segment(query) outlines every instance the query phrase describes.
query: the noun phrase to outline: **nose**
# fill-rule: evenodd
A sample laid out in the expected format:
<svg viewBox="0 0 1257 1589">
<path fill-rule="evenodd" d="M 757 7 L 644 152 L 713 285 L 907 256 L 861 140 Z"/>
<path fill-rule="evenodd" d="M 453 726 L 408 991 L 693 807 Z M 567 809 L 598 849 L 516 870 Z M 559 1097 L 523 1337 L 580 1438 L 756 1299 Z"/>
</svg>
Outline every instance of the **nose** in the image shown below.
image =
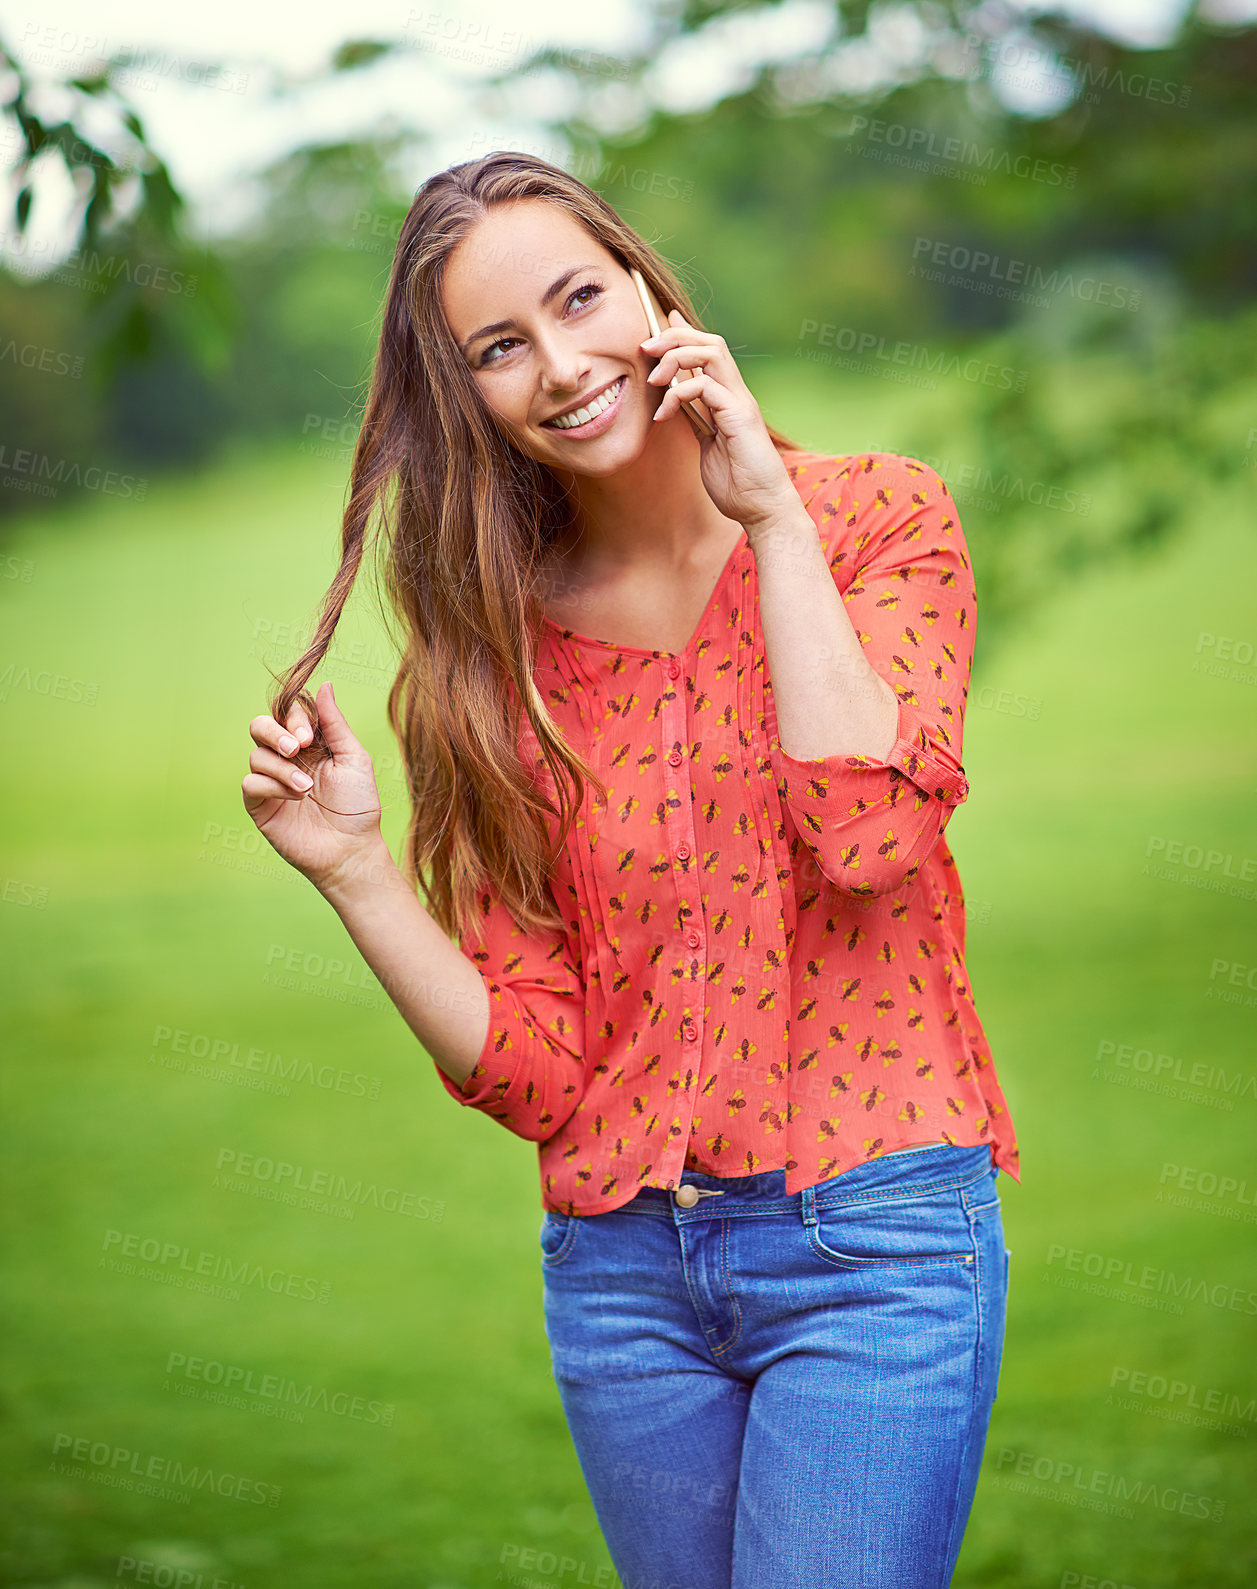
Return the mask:
<svg viewBox="0 0 1257 1589">
<path fill-rule="evenodd" d="M 556 395 L 578 394 L 587 382 L 591 367 L 590 361 L 579 349 L 557 332 L 538 337 L 534 345 L 538 361 L 540 387 L 550 400 Z"/>
</svg>

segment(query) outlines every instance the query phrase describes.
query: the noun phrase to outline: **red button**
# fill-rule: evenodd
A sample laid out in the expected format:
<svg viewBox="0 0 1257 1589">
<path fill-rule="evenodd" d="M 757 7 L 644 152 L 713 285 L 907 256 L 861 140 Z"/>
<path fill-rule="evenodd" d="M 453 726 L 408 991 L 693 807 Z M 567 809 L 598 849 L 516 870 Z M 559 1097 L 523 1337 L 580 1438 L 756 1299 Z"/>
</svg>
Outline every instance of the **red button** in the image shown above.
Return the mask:
<svg viewBox="0 0 1257 1589">
<path fill-rule="evenodd" d="M 683 758 L 680 751 L 674 749 L 669 755 L 668 759 L 670 764 L 674 767 L 678 767 L 681 763 Z"/>
<path fill-rule="evenodd" d="M 697 948 L 701 941 L 700 936 L 696 931 L 692 931 L 688 934 L 687 943 L 692 948 Z"/>
<path fill-rule="evenodd" d="M 674 660 L 668 664 L 667 672 L 669 677 L 674 679 L 680 676 L 681 669 L 680 664 Z"/>
<path fill-rule="evenodd" d="M 679 859 L 683 860 L 688 858 L 691 852 L 689 845 L 683 842 L 678 847 L 676 852 Z"/>
<path fill-rule="evenodd" d="M 688 1025 L 685 1029 L 684 1034 L 685 1040 L 690 1041 L 695 1041 L 699 1038 L 697 1028 L 692 1025 Z"/>
</svg>

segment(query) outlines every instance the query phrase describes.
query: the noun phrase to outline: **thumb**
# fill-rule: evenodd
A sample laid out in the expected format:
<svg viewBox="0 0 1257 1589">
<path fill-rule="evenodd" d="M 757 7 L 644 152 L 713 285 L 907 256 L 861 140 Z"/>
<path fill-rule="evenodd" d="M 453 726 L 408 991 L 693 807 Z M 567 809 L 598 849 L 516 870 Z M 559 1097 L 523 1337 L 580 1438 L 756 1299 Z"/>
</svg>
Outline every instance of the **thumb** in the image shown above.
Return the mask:
<svg viewBox="0 0 1257 1589">
<path fill-rule="evenodd" d="M 326 743 L 334 758 L 345 756 L 361 748 L 360 744 L 335 700 L 332 683 L 326 680 L 316 691 L 315 702 L 319 717 L 319 725 Z"/>
</svg>

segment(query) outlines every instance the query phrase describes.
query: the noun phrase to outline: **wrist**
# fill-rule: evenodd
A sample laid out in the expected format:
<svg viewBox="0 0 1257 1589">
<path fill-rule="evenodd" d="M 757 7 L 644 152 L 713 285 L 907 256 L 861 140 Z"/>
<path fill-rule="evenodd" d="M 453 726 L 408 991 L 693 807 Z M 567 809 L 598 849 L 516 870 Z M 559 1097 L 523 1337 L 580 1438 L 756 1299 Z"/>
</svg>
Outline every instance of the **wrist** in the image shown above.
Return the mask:
<svg viewBox="0 0 1257 1589">
<path fill-rule="evenodd" d="M 753 549 L 772 549 L 774 543 L 785 537 L 794 538 L 804 529 L 811 537 L 816 537 L 816 526 L 802 501 L 792 487 L 790 496 L 781 498 L 765 509 L 741 521 Z"/>
<path fill-rule="evenodd" d="M 318 890 L 338 912 L 346 905 L 377 892 L 382 887 L 391 886 L 403 876 L 381 834 L 373 840 L 347 853 L 328 871 L 310 879 Z"/>
</svg>

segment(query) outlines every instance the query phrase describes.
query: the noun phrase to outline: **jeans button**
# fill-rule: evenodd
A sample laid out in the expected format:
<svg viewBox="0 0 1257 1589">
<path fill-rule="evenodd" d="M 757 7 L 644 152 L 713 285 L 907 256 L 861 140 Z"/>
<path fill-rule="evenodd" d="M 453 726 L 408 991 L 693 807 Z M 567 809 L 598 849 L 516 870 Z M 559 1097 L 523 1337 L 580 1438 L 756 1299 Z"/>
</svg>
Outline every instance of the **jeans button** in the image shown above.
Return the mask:
<svg viewBox="0 0 1257 1589">
<path fill-rule="evenodd" d="M 699 1192 L 693 1185 L 684 1184 L 674 1193 L 677 1204 L 684 1208 L 691 1208 L 696 1205 L 699 1200 Z"/>
</svg>

